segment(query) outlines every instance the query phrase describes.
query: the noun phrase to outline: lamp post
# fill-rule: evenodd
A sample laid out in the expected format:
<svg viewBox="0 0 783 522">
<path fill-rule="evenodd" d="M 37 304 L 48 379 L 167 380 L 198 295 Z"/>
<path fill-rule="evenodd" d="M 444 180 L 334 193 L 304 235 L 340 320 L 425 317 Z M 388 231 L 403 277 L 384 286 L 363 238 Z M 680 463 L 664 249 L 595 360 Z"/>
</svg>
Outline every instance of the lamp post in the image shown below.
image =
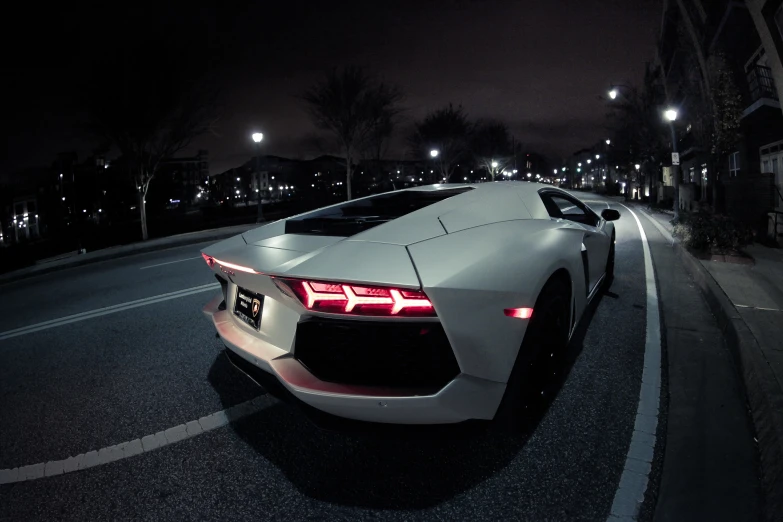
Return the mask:
<svg viewBox="0 0 783 522">
<path fill-rule="evenodd" d="M 445 173 L 442 167 L 442 162 L 438 162 L 437 159 L 440 155 L 440 151 L 434 148 L 430 150 L 430 156 L 439 168 L 439 175 L 438 179 L 442 179 L 445 178 Z M 432 173 L 434 178 L 436 176 Z"/>
<path fill-rule="evenodd" d="M 679 174 L 677 166 L 672 163 L 672 172 L 674 192 L 673 202 L 674 222 L 678 222 L 680 217 L 679 212 Z M 669 124 L 671 132 L 672 154 L 677 153 L 677 146 L 676 135 L 674 126 L 674 122 L 677 118 L 678 114 L 676 109 L 670 107 L 664 111 L 664 118 Z"/>
<path fill-rule="evenodd" d="M 262 205 L 262 200 L 260 168 L 260 144 L 263 138 L 263 133 L 257 132 L 252 134 L 251 138 L 255 144 L 256 155 L 255 158 L 255 165 L 257 184 L 257 223 L 261 223 L 264 219 Z"/>
</svg>

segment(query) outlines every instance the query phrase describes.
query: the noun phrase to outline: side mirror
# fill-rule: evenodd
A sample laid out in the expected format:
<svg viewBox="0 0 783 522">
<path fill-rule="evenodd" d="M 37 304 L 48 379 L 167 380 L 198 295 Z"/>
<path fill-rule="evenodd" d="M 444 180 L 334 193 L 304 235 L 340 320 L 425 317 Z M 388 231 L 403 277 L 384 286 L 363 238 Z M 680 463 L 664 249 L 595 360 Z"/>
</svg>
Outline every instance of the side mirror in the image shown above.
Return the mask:
<svg viewBox="0 0 783 522">
<path fill-rule="evenodd" d="M 619 211 L 612 209 L 604 209 L 601 213 L 601 217 L 607 221 L 612 221 L 616 220 L 620 218 L 620 214 Z"/>
</svg>

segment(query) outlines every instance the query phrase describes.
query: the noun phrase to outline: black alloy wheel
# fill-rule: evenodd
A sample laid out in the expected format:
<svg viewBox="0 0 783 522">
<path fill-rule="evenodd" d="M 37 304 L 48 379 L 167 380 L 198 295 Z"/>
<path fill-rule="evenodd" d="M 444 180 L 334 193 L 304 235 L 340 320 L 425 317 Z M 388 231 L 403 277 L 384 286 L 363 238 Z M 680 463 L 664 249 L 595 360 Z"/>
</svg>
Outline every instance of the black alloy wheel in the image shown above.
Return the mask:
<svg viewBox="0 0 783 522">
<path fill-rule="evenodd" d="M 568 343 L 571 293 L 568 284 L 558 277 L 548 282 L 537 299 L 532 317 L 510 376 L 505 393 L 495 417 L 496 421 L 503 429 L 518 432 L 522 430 L 529 420 L 535 417 L 540 407 L 546 403 L 554 393 L 552 384 L 558 381 Z"/>
</svg>

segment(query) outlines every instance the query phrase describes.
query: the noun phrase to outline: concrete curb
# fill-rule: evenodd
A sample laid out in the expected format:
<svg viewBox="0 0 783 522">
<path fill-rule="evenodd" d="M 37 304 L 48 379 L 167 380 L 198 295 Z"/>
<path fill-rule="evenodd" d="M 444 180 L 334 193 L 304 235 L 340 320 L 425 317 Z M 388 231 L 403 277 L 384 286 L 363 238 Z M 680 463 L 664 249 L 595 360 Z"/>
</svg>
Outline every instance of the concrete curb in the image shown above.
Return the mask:
<svg viewBox="0 0 783 522">
<path fill-rule="evenodd" d="M 709 307 L 716 319 L 741 373 L 745 386 L 745 390 L 751 411 L 751 416 L 757 438 L 760 460 L 762 487 L 764 491 L 766 516 L 769 521 L 777 520 L 783 510 L 783 393 L 768 362 L 757 341 L 735 307 L 705 267 L 681 245 L 675 242 L 673 246 L 686 269 L 705 297 Z"/>
<path fill-rule="evenodd" d="M 4 274 L 0 274 L 0 285 L 54 272 L 99 262 L 121 258 L 139 254 L 163 250 L 209 241 L 218 241 L 243 233 L 238 231 L 243 225 L 224 227 L 231 230 L 214 229 L 215 234 L 201 235 L 204 231 L 183 234 L 171 237 L 169 241 L 148 244 L 140 243 L 107 248 L 106 251 L 98 250 L 92 255 L 71 257 L 67 263 L 48 265 L 35 265 Z M 266 224 L 247 224 L 247 230 Z"/>
</svg>

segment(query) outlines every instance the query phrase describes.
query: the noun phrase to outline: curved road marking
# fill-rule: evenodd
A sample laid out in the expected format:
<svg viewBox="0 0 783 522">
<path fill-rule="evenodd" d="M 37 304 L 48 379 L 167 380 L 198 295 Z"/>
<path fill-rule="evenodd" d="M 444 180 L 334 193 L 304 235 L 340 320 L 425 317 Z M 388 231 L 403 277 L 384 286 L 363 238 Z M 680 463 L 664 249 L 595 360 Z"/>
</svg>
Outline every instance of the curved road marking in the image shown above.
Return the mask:
<svg viewBox="0 0 783 522">
<path fill-rule="evenodd" d="M 115 445 L 91 451 L 61 460 L 43 462 L 16 468 L 0 470 L 0 484 L 14 483 L 73 472 L 112 462 L 144 453 L 211 431 L 258 412 L 264 408 L 263 395 L 212 414 L 153 434 Z"/>
<path fill-rule="evenodd" d="M 219 283 L 210 283 L 208 284 L 168 293 L 110 306 L 105 307 L 94 310 L 71 315 L 3 332 L 0 332 L 0 341 L 10 338 L 40 331 L 72 323 L 120 312 L 134 308 L 162 302 L 168 300 L 187 296 L 216 289 L 220 286 Z"/>
<path fill-rule="evenodd" d="M 197 256 L 199 257 L 194 257 L 183 259 L 172 261 L 146 266 L 139 268 L 141 270 L 172 264 L 186 261 L 190 260 L 201 259 L 201 256 Z"/>
<path fill-rule="evenodd" d="M 612 504 L 608 521 L 627 520 L 636 520 L 647 488 L 655 446 L 658 420 L 661 378 L 661 341 L 660 320 L 656 281 L 647 237 L 638 216 L 627 206 L 620 204 L 630 212 L 638 226 L 643 246 L 646 288 L 646 334 L 643 371 L 636 417 L 634 428 L 622 475 Z"/>
</svg>

